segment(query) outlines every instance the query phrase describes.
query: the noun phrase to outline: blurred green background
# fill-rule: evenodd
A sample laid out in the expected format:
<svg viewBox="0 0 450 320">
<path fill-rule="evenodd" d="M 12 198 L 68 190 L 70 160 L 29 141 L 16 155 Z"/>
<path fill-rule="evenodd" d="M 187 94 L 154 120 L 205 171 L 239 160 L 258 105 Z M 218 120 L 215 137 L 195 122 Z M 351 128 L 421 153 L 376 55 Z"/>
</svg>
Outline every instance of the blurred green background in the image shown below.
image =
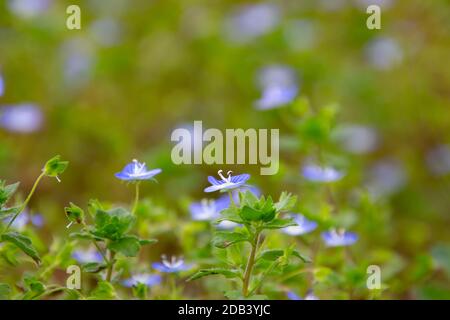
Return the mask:
<svg viewBox="0 0 450 320">
<path fill-rule="evenodd" d="M 270 2 L 191 0 L 187 1 L 101 0 L 70 1 L 33 0 L 23 7 L 8 0 L 0 3 L 0 72 L 4 85 L 0 101 L 0 117 L 5 108 L 30 103 L 41 112 L 42 122 L 29 132 L 18 132 L 0 126 L 0 176 L 9 182 L 20 181 L 22 194 L 28 191 L 46 160 L 57 153 L 71 162 L 59 185 L 53 180 L 44 181 L 30 204 L 31 211 L 42 213 L 48 224 L 38 233 L 48 245 L 55 236 L 64 237 L 68 234 L 63 208 L 70 201 L 83 204 L 90 198 L 127 205 L 132 199 L 133 189 L 120 183 L 113 175 L 134 157 L 146 162 L 149 168 L 163 168 L 157 183 L 142 183 L 142 195 L 151 201 L 149 230 L 159 235 L 160 243 L 148 253 L 154 260 L 165 251 L 180 253 L 193 260 L 202 254 L 189 251 L 199 240 L 192 239 L 195 228 L 189 225 L 188 202 L 204 197 L 208 174 L 214 175 L 221 166 L 174 165 L 170 159 L 172 129 L 192 126 L 194 120 L 202 120 L 205 128 L 280 128 L 280 172 L 273 176 L 259 176 L 259 166 L 223 166 L 224 170 L 252 173 L 251 183 L 276 198 L 283 189 L 299 195 L 298 210 L 328 225 L 330 216 L 326 195 L 322 186 L 304 182 L 300 167 L 308 160 L 318 158 L 345 171 L 346 177 L 331 187 L 339 206 L 339 216 L 330 220 L 357 231 L 361 236 L 354 253 L 360 276 L 368 264 L 380 264 L 387 274 L 383 281 L 389 287 L 381 293 L 381 298 L 450 298 L 450 129 L 450 6 L 448 1 L 283 0 Z M 293 101 L 272 110 L 258 110 L 254 104 L 262 95 L 258 75 L 269 66 L 284 66 L 294 73 L 299 93 Z M 382 7 L 382 30 L 367 30 L 365 9 L 372 2 Z M 77 3 L 81 9 L 81 30 L 67 30 L 66 25 L 66 6 Z M 190 297 L 218 297 L 206 290 L 194 291 Z M 316 263 L 332 261 L 332 254 L 325 251 Z M 307 287 L 298 279 L 291 285 L 303 293 Z M 348 128 L 357 125 L 370 130 L 349 132 Z M 248 9 L 259 5 L 261 10 L 245 15 Z M 327 298 L 327 286 L 323 285 L 320 289 Z M 287 241 L 281 237 L 273 242 Z"/>
</svg>

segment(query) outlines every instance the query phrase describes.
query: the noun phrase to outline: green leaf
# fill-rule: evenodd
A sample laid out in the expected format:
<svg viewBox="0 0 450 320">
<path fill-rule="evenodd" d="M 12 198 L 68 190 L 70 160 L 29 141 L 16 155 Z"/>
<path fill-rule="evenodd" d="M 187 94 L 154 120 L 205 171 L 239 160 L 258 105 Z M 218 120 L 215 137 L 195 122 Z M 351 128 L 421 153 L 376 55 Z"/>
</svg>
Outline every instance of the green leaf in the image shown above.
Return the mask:
<svg viewBox="0 0 450 320">
<path fill-rule="evenodd" d="M 97 210 L 95 217 L 95 230 L 92 231 L 93 234 L 102 238 L 105 238 L 113 240 L 117 240 L 121 239 L 128 230 L 130 230 L 136 218 L 126 210 L 122 208 L 115 208 L 107 211 Z"/>
<path fill-rule="evenodd" d="M 38 295 L 44 292 L 45 292 L 46 288 L 44 284 L 36 279 L 35 277 L 25 277 L 24 279 L 24 283 L 28 290 L 33 292 L 35 294 L 33 295 Z"/>
<path fill-rule="evenodd" d="M 156 239 L 141 239 L 140 238 L 139 243 L 141 246 L 154 244 L 158 242 L 158 240 Z"/>
<path fill-rule="evenodd" d="M 108 246 L 109 249 L 115 252 L 119 252 L 128 257 L 133 257 L 137 256 L 141 247 L 139 239 L 135 236 L 126 236 L 120 239 L 116 240 L 115 240 L 109 243 Z"/>
<path fill-rule="evenodd" d="M 278 219 L 278 218 L 264 224 L 263 227 L 265 229 L 277 229 L 284 228 L 289 226 L 293 226 L 297 225 L 294 220 L 290 218 L 284 219 Z"/>
<path fill-rule="evenodd" d="M 0 283 L 0 300 L 4 300 L 9 299 L 11 292 L 11 288 L 8 284 L 4 283 Z"/>
<path fill-rule="evenodd" d="M 93 234 L 84 230 L 83 231 L 70 233 L 69 237 L 72 238 L 76 239 L 91 240 L 99 241 L 103 241 L 106 239 L 96 236 Z"/>
<path fill-rule="evenodd" d="M 13 184 L 7 185 L 5 185 L 5 181 L 4 180 L 0 180 L 0 207 L 2 207 L 11 197 L 17 190 L 20 183 L 18 182 Z"/>
<path fill-rule="evenodd" d="M 61 161 L 59 155 L 58 155 L 48 160 L 43 169 L 44 172 L 46 176 L 52 177 L 56 177 L 60 174 L 61 174 L 65 171 L 67 167 L 69 162 L 67 161 Z"/>
<path fill-rule="evenodd" d="M 280 196 L 279 200 L 276 204 L 275 202 L 275 207 L 277 212 L 283 212 L 292 210 L 297 200 L 297 197 L 292 195 L 292 194 L 286 192 L 282 192 Z"/>
<path fill-rule="evenodd" d="M 82 224 L 84 221 L 84 210 L 79 207 L 73 203 L 71 202 L 70 201 L 70 206 L 64 208 L 66 215 L 71 223 L 75 222 L 79 224 Z"/>
<path fill-rule="evenodd" d="M 196 280 L 205 276 L 214 275 L 222 275 L 226 277 L 227 278 L 232 278 L 241 277 L 241 275 L 239 271 L 235 270 L 220 268 L 213 268 L 209 269 L 202 269 L 197 272 L 188 279 L 187 281 L 191 281 Z"/>
<path fill-rule="evenodd" d="M 244 299 L 244 298 L 241 291 L 239 290 L 229 290 L 231 291 L 227 291 L 224 293 L 225 297 L 226 297 L 231 300 L 240 300 Z"/>
<path fill-rule="evenodd" d="M 311 258 L 309 258 L 309 257 L 302 254 L 296 250 L 293 250 L 291 253 L 291 255 L 298 258 L 302 260 L 303 262 L 308 263 L 312 262 Z"/>
<path fill-rule="evenodd" d="M 5 208 L 1 208 L 0 211 L 0 220 L 2 220 L 12 216 L 17 213 L 20 207 L 21 206 L 16 206 L 18 207 Z"/>
<path fill-rule="evenodd" d="M 100 281 L 97 286 L 92 293 L 92 294 L 89 298 L 89 299 L 98 300 L 109 300 L 113 299 L 117 297 L 115 290 L 111 283 L 110 283 L 106 281 Z"/>
<path fill-rule="evenodd" d="M 212 241 L 213 245 L 219 248 L 225 248 L 233 244 L 244 241 L 249 241 L 249 239 L 247 235 L 242 233 L 235 232 L 219 231 L 221 232 L 216 232 Z"/>
<path fill-rule="evenodd" d="M 278 249 L 268 249 L 270 250 L 265 250 L 259 255 L 258 259 L 261 259 L 269 261 L 274 261 L 283 256 L 284 254 L 284 250 Z"/>
<path fill-rule="evenodd" d="M 92 273 L 97 273 L 107 268 L 107 265 L 103 263 L 91 262 L 83 265 L 82 268 L 83 272 Z"/>
<path fill-rule="evenodd" d="M 239 215 L 239 212 L 237 208 L 233 206 L 233 207 L 228 208 L 221 211 L 221 217 L 217 220 L 217 224 L 218 223 L 225 220 L 230 221 L 241 224 L 245 223 Z"/>
<path fill-rule="evenodd" d="M 258 221 L 262 219 L 264 212 L 256 210 L 246 205 L 241 209 L 240 213 L 240 217 L 241 216 L 243 220 L 248 221 Z"/>
<path fill-rule="evenodd" d="M 33 259 L 39 266 L 40 263 L 40 258 L 38 253 L 34 247 L 33 247 L 31 239 L 17 232 L 13 231 L 14 232 L 9 232 L 2 234 L 1 239 L 3 241 L 12 243 Z"/>
<path fill-rule="evenodd" d="M 136 285 L 132 287 L 133 296 L 141 300 L 145 300 L 147 299 L 148 287 L 146 284 L 141 283 L 137 283 Z"/>
</svg>

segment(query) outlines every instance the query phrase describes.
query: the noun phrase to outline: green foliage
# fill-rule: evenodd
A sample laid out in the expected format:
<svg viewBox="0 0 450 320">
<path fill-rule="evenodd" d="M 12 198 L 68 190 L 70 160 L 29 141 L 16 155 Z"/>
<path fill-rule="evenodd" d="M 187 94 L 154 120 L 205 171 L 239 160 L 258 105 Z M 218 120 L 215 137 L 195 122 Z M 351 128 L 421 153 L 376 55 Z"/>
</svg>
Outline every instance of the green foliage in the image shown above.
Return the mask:
<svg viewBox="0 0 450 320">
<path fill-rule="evenodd" d="M 63 161 L 61 160 L 59 155 L 56 156 L 47 161 L 43 169 L 44 174 L 49 177 L 57 177 L 65 171 L 68 166 L 69 162 L 67 161 Z"/>
<path fill-rule="evenodd" d="M 11 232 L 3 233 L 1 236 L 0 240 L 4 242 L 9 242 L 15 245 L 16 246 L 35 261 L 38 266 L 40 263 L 40 259 L 39 255 L 37 251 L 33 246 L 32 242 L 30 238 L 17 232 L 13 231 Z"/>
</svg>

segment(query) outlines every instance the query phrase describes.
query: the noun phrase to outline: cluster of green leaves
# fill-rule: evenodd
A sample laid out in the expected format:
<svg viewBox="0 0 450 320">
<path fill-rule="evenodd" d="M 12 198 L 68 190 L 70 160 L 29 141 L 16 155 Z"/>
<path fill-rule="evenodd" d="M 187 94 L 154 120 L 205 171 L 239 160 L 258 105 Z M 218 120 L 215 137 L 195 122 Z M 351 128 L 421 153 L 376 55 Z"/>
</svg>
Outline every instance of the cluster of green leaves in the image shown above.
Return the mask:
<svg viewBox="0 0 450 320">
<path fill-rule="evenodd" d="M 115 254 L 119 253 L 126 257 L 136 257 L 143 245 L 147 245 L 155 243 L 156 239 L 142 239 L 130 233 L 135 221 L 135 216 L 122 207 L 105 210 L 98 200 L 90 200 L 88 206 L 88 212 L 93 224 L 87 224 L 84 210 L 72 203 L 64 209 L 70 222 L 82 225 L 81 231 L 70 233 L 72 238 L 87 240 L 93 242 L 104 258 L 103 263 L 92 262 L 82 265 L 84 272 L 96 273 L 113 266 L 115 262 L 114 258 Z"/>
<path fill-rule="evenodd" d="M 241 224 L 244 228 L 237 228 L 231 231 L 217 231 L 212 240 L 213 246 L 222 249 L 241 243 L 249 243 L 251 250 L 247 263 L 238 264 L 230 260 L 225 260 L 225 266 L 200 270 L 188 279 L 195 280 L 206 276 L 219 274 L 231 279 L 235 279 L 241 285 L 241 290 L 234 290 L 224 293 L 229 299 L 253 299 L 266 298 L 265 296 L 257 294 L 263 283 L 264 279 L 287 266 L 291 258 L 297 258 L 305 262 L 310 262 L 309 258 L 301 254 L 292 247 L 285 249 L 263 249 L 263 232 L 266 230 L 283 228 L 296 225 L 292 219 L 279 217 L 281 213 L 291 210 L 295 204 L 296 197 L 284 192 L 281 195 L 278 202 L 274 202 L 271 197 L 258 197 L 249 191 L 239 193 L 239 204 L 233 203 L 221 212 L 222 217 L 217 222 L 226 220 Z"/>
</svg>

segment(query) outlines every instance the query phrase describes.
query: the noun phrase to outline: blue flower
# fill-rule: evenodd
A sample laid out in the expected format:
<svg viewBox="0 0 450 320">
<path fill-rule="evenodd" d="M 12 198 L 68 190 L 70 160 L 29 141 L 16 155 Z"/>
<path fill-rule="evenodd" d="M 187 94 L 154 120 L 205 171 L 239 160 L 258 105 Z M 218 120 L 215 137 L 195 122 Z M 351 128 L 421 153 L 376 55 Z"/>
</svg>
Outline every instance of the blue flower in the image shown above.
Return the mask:
<svg viewBox="0 0 450 320">
<path fill-rule="evenodd" d="M 86 250 L 77 250 L 72 253 L 72 256 L 77 262 L 82 263 L 96 262 L 99 263 L 103 261 L 102 255 L 95 249 L 94 248 L 90 248 Z"/>
<path fill-rule="evenodd" d="M 152 264 L 153 268 L 161 272 L 168 273 L 175 273 L 189 270 L 194 266 L 191 264 L 186 264 L 183 258 L 180 257 L 178 258 L 174 256 L 173 255 L 169 261 L 165 255 L 163 255 L 162 258 L 162 262 L 157 262 Z"/>
<path fill-rule="evenodd" d="M 292 236 L 297 236 L 305 234 L 310 232 L 316 229 L 318 224 L 314 221 L 311 221 L 307 219 L 307 218 L 300 214 L 293 214 L 289 216 L 291 216 L 297 224 L 296 226 L 290 226 L 282 229 L 282 232 Z"/>
<path fill-rule="evenodd" d="M 314 164 L 304 165 L 302 172 L 303 176 L 308 180 L 314 182 L 332 182 L 340 180 L 344 175 L 344 173 L 335 169 L 331 167 L 322 167 Z"/>
<path fill-rule="evenodd" d="M 36 131 L 40 129 L 43 121 L 43 115 L 40 109 L 36 105 L 30 104 L 17 104 L 19 105 L 9 106 L 0 109 L 0 126 L 7 130 L 11 132 L 24 133 L 31 133 Z"/>
<path fill-rule="evenodd" d="M 338 230 L 334 229 L 331 229 L 330 231 L 322 233 L 322 237 L 327 247 L 349 246 L 353 244 L 358 240 L 358 236 L 357 234 L 352 232 L 348 232 L 343 229 Z"/>
<path fill-rule="evenodd" d="M 246 181 L 250 178 L 250 174 L 243 174 L 235 176 L 231 175 L 232 171 L 228 171 L 228 176 L 226 179 L 222 174 L 222 170 L 219 170 L 218 173 L 222 180 L 218 180 L 211 176 L 208 176 L 208 181 L 213 185 L 204 189 L 204 192 L 212 192 L 220 190 L 222 191 L 227 191 L 244 186 Z"/>
<path fill-rule="evenodd" d="M 285 87 L 281 86 L 271 86 L 264 89 L 262 95 L 260 99 L 256 101 L 255 105 L 257 109 L 264 110 L 273 109 L 287 104 L 294 100 L 297 95 L 298 91 L 298 86 L 289 86 Z"/>
<path fill-rule="evenodd" d="M 261 3 L 259 4 L 246 5 L 241 7 L 228 18 L 227 17 L 225 27 L 226 35 L 231 41 L 239 43 L 245 43 L 255 38 L 263 35 L 271 31 L 279 24 L 281 13 L 277 5 Z"/>
<path fill-rule="evenodd" d="M 233 222 L 228 220 L 224 220 L 222 221 L 216 225 L 217 228 L 223 230 L 231 230 L 241 225 L 235 222 Z"/>
<path fill-rule="evenodd" d="M 379 37 L 374 39 L 366 45 L 365 52 L 368 60 L 371 65 L 375 68 L 379 70 L 388 70 L 400 63 L 403 59 L 403 53 L 402 49 L 396 40 L 391 38 L 383 37 Z"/>
<path fill-rule="evenodd" d="M 287 294 L 288 299 L 292 300 L 318 300 L 320 299 L 316 296 L 310 291 L 307 294 L 304 299 L 303 299 L 298 295 L 291 291 L 288 291 Z"/>
<path fill-rule="evenodd" d="M 289 103 L 294 100 L 298 93 L 299 89 L 297 76 L 294 70 L 287 66 L 281 65 L 272 65 L 261 69 L 258 76 L 259 86 L 262 91 L 262 97 L 254 103 L 257 109 L 264 110 L 280 107 Z"/>
<path fill-rule="evenodd" d="M 190 212 L 193 220 L 200 221 L 204 221 L 216 219 L 220 216 L 219 212 L 228 206 L 229 199 L 227 202 L 227 197 L 222 197 L 216 200 L 210 199 L 203 199 L 199 202 L 195 202 L 190 205 Z"/>
<path fill-rule="evenodd" d="M 20 17 L 25 18 L 31 18 L 43 13 L 50 7 L 52 0 L 10 0 L 7 2 L 10 11 Z"/>
<path fill-rule="evenodd" d="M 157 285 L 161 283 L 161 276 L 156 274 L 142 273 L 143 274 L 138 274 L 134 275 L 127 279 L 122 282 L 122 284 L 126 287 L 131 287 L 135 286 L 140 283 L 146 285 L 147 287 L 151 287 Z"/>
<path fill-rule="evenodd" d="M 156 175 L 163 171 L 160 169 L 147 170 L 145 163 L 139 163 L 135 158 L 133 161 L 125 166 L 121 172 L 115 174 L 116 178 L 126 181 L 132 181 L 147 180 L 151 179 Z"/>
<path fill-rule="evenodd" d="M 342 146 L 346 151 L 356 154 L 363 154 L 368 153 L 376 149 L 378 143 L 378 139 L 377 134 L 374 128 L 369 127 L 360 125 L 348 125 L 340 127 L 336 130 L 335 137 L 336 139 Z"/>
<path fill-rule="evenodd" d="M 15 230 L 23 231 L 26 227 L 27 224 L 31 222 L 31 224 L 38 228 L 42 227 L 44 223 L 44 221 L 43 217 L 39 214 L 29 214 L 28 211 L 24 211 L 20 214 L 19 214 L 12 224 L 12 228 L 17 229 Z M 4 219 L 5 223 L 9 223 L 11 221 L 12 217 L 7 217 L 9 218 Z"/>
</svg>

